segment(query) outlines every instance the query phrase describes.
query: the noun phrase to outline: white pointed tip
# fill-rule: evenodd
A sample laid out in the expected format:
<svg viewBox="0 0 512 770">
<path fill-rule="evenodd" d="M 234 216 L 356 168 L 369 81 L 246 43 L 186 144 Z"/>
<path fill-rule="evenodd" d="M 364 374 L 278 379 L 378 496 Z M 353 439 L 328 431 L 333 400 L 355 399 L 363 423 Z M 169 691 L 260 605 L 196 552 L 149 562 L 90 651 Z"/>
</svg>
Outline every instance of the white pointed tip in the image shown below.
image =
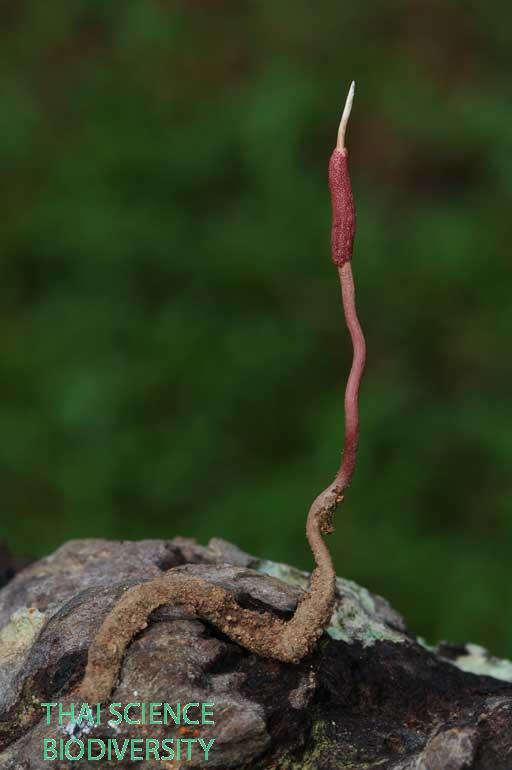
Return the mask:
<svg viewBox="0 0 512 770">
<path fill-rule="evenodd" d="M 345 136 L 347 124 L 349 119 L 352 107 L 355 90 L 355 81 L 352 81 L 348 93 L 339 127 L 337 140 L 336 149 L 341 150 L 345 150 Z"/>
</svg>

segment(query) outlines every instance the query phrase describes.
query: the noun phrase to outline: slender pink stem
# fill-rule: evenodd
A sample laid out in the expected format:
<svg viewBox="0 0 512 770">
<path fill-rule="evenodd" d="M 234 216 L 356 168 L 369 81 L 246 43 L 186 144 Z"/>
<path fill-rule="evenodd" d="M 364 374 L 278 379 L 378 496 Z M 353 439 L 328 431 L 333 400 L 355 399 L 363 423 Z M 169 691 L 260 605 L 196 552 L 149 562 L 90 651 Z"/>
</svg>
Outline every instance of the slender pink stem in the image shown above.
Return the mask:
<svg viewBox="0 0 512 770">
<path fill-rule="evenodd" d="M 346 323 L 350 334 L 353 347 L 353 357 L 351 369 L 346 386 L 344 403 L 345 411 L 345 436 L 342 462 L 337 477 L 340 495 L 350 483 L 355 469 L 359 434 L 359 390 L 364 371 L 366 356 L 366 344 L 356 311 L 354 283 L 350 259 L 338 268 L 341 286 L 343 307 Z"/>
</svg>

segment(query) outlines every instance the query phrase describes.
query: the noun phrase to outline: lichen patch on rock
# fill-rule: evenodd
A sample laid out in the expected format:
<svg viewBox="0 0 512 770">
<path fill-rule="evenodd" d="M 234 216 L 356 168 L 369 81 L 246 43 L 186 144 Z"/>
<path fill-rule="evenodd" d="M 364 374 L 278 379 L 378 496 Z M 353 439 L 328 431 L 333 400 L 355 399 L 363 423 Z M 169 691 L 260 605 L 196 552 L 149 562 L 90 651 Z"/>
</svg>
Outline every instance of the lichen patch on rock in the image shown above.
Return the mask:
<svg viewBox="0 0 512 770">
<path fill-rule="evenodd" d="M 381 597 L 373 597 L 368 590 L 347 579 L 337 578 L 337 597 L 335 607 L 327 633 L 334 639 L 349 642 L 360 642 L 365 646 L 373 645 L 376 641 L 385 641 L 402 642 L 405 638 L 405 624 L 402 617 Z M 256 569 L 268 575 L 275 577 L 288 584 L 305 590 L 308 584 L 309 574 L 288 565 L 264 560 L 257 562 Z"/>
</svg>

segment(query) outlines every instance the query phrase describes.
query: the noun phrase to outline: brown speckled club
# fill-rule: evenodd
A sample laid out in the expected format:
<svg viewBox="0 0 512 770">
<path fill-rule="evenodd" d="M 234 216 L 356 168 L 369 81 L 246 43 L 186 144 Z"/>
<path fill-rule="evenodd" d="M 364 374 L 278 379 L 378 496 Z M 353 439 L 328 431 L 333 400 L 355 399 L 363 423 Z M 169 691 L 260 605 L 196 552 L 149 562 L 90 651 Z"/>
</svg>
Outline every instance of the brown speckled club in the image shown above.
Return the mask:
<svg viewBox="0 0 512 770">
<path fill-rule="evenodd" d="M 332 203 L 332 257 L 339 274 L 344 312 L 353 347 L 353 361 L 345 392 L 345 438 L 341 465 L 332 483 L 314 500 L 307 518 L 306 532 L 316 565 L 309 586 L 290 620 L 285 621 L 268 612 L 259 612 L 241 607 L 233 594 L 202 579 L 170 571 L 165 575 L 129 588 L 103 621 L 89 649 L 87 668 L 78 695 L 89 704 L 109 700 L 116 685 L 125 652 L 133 637 L 148 625 L 150 615 L 158 606 L 168 603 L 184 606 L 199 617 L 212 623 L 230 638 L 252 653 L 287 663 L 297 663 L 311 652 L 330 621 L 335 599 L 335 573 L 330 554 L 323 536 L 333 531 L 333 516 L 352 478 L 355 466 L 359 429 L 358 395 L 365 362 L 365 340 L 357 317 L 351 261 L 356 219 L 347 162 L 347 151 L 344 144 L 346 126 L 351 110 L 354 88 L 352 83 L 340 124 L 337 144 L 329 162 L 329 181 Z"/>
</svg>

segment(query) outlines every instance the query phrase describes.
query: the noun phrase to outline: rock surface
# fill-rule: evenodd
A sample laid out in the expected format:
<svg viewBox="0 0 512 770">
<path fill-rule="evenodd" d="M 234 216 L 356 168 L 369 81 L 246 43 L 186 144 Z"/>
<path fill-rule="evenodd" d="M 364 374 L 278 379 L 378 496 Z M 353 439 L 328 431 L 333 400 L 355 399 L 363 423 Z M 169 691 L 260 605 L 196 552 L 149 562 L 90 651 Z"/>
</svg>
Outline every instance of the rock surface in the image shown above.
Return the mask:
<svg viewBox="0 0 512 770">
<path fill-rule="evenodd" d="M 293 568 L 251 557 L 229 543 L 215 539 L 206 547 L 181 538 L 168 541 L 115 542 L 100 540 L 70 541 L 52 555 L 20 571 L 0 592 L 0 770 L 39 770 L 43 768 L 162 767 L 161 761 L 79 760 L 43 761 L 43 739 L 173 738 L 216 739 L 206 763 L 202 752 L 192 751 L 192 758 L 163 764 L 174 770 L 185 767 L 240 768 L 247 770 L 370 770 L 512 770 L 512 664 L 495 659 L 478 646 L 429 648 L 408 632 L 401 616 L 384 600 L 349 581 L 338 579 L 338 599 L 329 630 L 312 656 L 297 666 L 261 659 L 243 650 L 212 627 L 201 623 L 184 609 L 167 605 L 153 613 L 148 627 L 134 639 L 127 652 L 113 702 L 214 703 L 214 724 L 197 728 L 156 725 L 100 724 L 46 724 L 41 702 L 80 703 L 76 690 L 84 672 L 88 647 L 106 614 L 127 587 L 173 569 L 183 571 L 232 590 L 240 604 L 255 609 L 270 609 L 283 618 L 290 617 L 309 576 Z"/>
</svg>

